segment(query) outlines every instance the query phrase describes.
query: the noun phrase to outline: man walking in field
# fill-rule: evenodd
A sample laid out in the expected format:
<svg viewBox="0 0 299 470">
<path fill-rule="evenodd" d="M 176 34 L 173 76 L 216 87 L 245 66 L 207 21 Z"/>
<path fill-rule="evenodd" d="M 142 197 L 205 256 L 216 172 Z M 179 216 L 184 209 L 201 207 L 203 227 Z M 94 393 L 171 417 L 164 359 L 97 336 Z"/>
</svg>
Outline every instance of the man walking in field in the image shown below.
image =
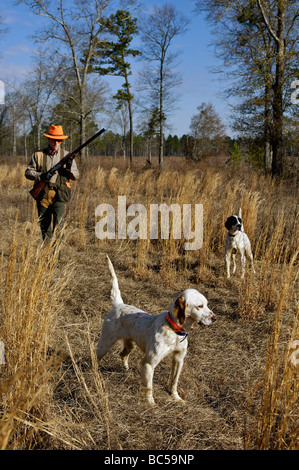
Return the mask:
<svg viewBox="0 0 299 470">
<path fill-rule="evenodd" d="M 51 125 L 48 133 L 43 134 L 48 138 L 49 143 L 48 147 L 33 153 L 31 160 L 25 172 L 25 177 L 30 180 L 37 182 L 42 181 L 46 181 L 46 186 L 37 200 L 37 205 L 39 220 L 43 239 L 46 243 L 51 240 L 55 228 L 62 227 L 64 219 L 65 208 L 65 204 L 69 201 L 71 193 L 71 185 L 70 181 L 78 179 L 79 173 L 76 163 L 73 158 L 69 158 L 65 166 L 58 171 L 48 180 L 47 174 L 49 170 L 61 160 L 68 152 L 60 148 L 62 142 L 68 138 L 64 133 L 61 125 Z"/>
</svg>

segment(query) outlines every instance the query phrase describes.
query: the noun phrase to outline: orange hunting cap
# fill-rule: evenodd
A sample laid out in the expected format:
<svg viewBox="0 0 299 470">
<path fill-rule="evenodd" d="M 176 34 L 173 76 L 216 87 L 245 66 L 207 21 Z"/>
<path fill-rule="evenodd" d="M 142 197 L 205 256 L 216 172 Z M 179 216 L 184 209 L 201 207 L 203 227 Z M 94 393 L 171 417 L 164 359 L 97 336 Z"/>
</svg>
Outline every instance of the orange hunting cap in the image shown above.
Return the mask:
<svg viewBox="0 0 299 470">
<path fill-rule="evenodd" d="M 64 135 L 63 134 L 63 129 L 61 125 L 56 125 L 58 126 L 52 125 L 51 125 L 48 133 L 44 133 L 44 136 L 48 137 L 48 138 L 60 140 L 66 139 L 69 137 Z"/>
</svg>

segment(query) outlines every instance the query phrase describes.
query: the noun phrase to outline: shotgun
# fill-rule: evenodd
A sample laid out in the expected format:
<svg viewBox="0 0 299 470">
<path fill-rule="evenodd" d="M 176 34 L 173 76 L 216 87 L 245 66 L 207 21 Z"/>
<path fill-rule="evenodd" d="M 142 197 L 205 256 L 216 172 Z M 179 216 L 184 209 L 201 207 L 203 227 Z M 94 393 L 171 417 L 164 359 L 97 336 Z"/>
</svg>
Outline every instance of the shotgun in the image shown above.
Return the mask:
<svg viewBox="0 0 299 470">
<path fill-rule="evenodd" d="M 76 154 L 80 152 L 83 148 L 89 144 L 106 130 L 103 128 L 101 130 L 72 152 L 70 152 L 66 155 L 55 165 L 47 172 L 47 180 L 39 181 L 35 182 L 33 187 L 29 192 L 32 196 L 34 199 L 38 199 L 39 195 L 43 189 L 44 189 L 46 184 L 54 174 L 65 165 L 69 158 L 75 158 Z"/>
</svg>

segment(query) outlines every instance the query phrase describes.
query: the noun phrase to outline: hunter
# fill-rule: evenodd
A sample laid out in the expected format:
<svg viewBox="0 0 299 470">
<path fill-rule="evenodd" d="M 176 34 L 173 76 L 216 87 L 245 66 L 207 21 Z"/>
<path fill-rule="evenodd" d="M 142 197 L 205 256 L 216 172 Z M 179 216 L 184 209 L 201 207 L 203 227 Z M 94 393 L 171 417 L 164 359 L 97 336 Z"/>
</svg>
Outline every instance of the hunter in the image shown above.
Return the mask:
<svg viewBox="0 0 299 470">
<path fill-rule="evenodd" d="M 58 171 L 47 181 L 47 177 L 47 172 L 63 158 L 68 152 L 60 148 L 62 142 L 68 138 L 64 133 L 61 125 L 51 125 L 48 132 L 43 135 L 47 137 L 49 142 L 48 147 L 33 153 L 31 160 L 25 172 L 25 177 L 36 182 L 41 181 L 46 181 L 45 187 L 37 201 L 37 207 L 39 219 L 43 239 L 46 243 L 51 240 L 54 231 L 56 227 L 62 227 L 64 219 L 65 207 L 65 203 L 69 201 L 71 193 L 71 185 L 70 181 L 78 179 L 79 173 L 75 160 L 70 157 L 65 166 Z"/>
</svg>

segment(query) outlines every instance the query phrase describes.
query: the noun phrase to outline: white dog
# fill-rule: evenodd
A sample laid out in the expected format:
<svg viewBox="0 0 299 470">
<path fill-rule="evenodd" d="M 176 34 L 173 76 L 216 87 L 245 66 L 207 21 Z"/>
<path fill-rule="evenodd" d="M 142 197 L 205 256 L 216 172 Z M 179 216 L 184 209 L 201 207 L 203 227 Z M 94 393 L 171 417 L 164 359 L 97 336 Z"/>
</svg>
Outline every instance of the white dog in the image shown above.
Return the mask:
<svg viewBox="0 0 299 470">
<path fill-rule="evenodd" d="M 227 278 L 230 278 L 230 270 L 231 258 L 233 261 L 233 274 L 236 270 L 236 253 L 239 252 L 241 258 L 241 262 L 242 272 L 241 277 L 244 278 L 246 266 L 246 255 L 250 258 L 252 267 L 253 267 L 253 258 L 250 241 L 243 228 L 243 224 L 241 216 L 241 208 L 239 211 L 239 215 L 233 215 L 229 217 L 225 223 L 225 226 L 228 231 L 226 236 L 225 243 L 225 258 L 226 262 Z"/>
<path fill-rule="evenodd" d="M 108 352 L 117 340 L 123 339 L 124 345 L 121 355 L 124 366 L 128 370 L 128 357 L 136 344 L 145 354 L 142 365 L 142 386 L 147 402 L 153 405 L 154 401 L 152 387 L 153 377 L 155 368 L 165 356 L 172 353 L 171 395 L 176 400 L 181 400 L 177 391 L 178 382 L 187 350 L 187 336 L 194 322 L 210 325 L 217 319 L 212 311 L 207 307 L 207 299 L 195 289 L 187 289 L 178 297 L 168 311 L 157 315 L 147 313 L 133 306 L 124 304 L 120 292 L 116 275 L 112 263 L 107 255 L 110 273 L 112 277 L 112 284 L 111 297 L 113 309 L 106 317 L 103 324 L 101 335 L 97 344 L 96 353 L 99 360 Z"/>
</svg>

